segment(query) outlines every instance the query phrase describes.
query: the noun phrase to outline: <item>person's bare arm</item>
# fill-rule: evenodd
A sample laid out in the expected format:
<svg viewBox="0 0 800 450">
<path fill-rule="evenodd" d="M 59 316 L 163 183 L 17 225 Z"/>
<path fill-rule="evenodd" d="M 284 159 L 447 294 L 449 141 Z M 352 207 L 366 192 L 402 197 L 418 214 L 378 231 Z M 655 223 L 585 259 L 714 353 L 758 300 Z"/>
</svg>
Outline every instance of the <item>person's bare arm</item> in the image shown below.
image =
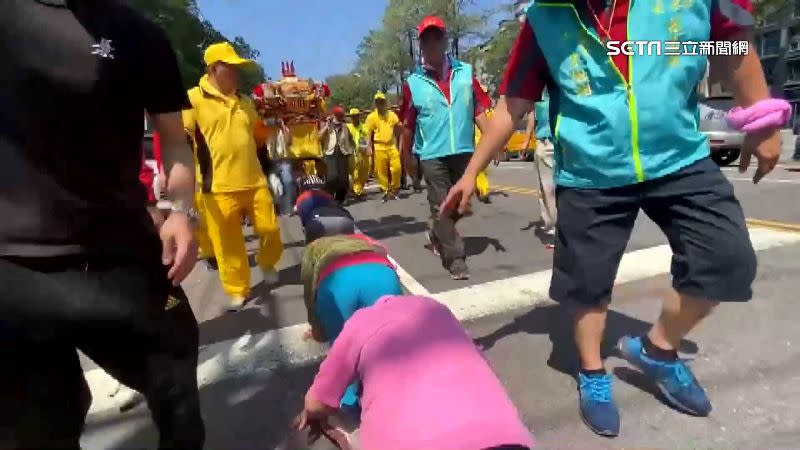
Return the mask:
<svg viewBox="0 0 800 450">
<path fill-rule="evenodd" d="M 475 123 L 479 130 L 483 133 L 487 130 L 489 121 L 489 118 L 486 113 L 482 113 L 476 117 L 475 118 Z"/>
<path fill-rule="evenodd" d="M 331 122 L 331 118 L 329 118 L 325 121 L 324 121 L 318 133 L 318 140 L 323 141 L 329 130 Z"/>
<path fill-rule="evenodd" d="M 367 133 L 367 154 L 371 156 L 374 152 L 374 130 L 368 128 Z"/>
<path fill-rule="evenodd" d="M 532 110 L 528 116 L 526 129 L 523 142 L 523 151 L 527 151 L 530 145 L 531 140 L 532 140 L 536 124 L 535 110 Z"/>
<path fill-rule="evenodd" d="M 734 55 L 723 57 L 730 75 L 729 80 L 732 87 L 737 105 L 746 108 L 760 101 L 770 97 L 770 93 L 759 58 L 753 50 L 744 55 Z M 748 134 L 745 139 L 742 149 L 739 169 L 741 173 L 745 172 L 750 164 L 751 157 L 755 156 L 758 160 L 758 166 L 753 179 L 754 184 L 773 170 L 779 159 L 781 148 L 781 139 L 779 127 L 774 129 Z M 730 40 L 737 41 L 749 40 L 749 48 L 756 48 L 745 32 Z"/>
<path fill-rule="evenodd" d="M 281 118 L 282 119 L 278 119 L 278 123 L 283 132 L 283 137 L 286 148 L 291 147 L 292 143 L 292 137 L 291 132 L 287 125 L 285 121 Z"/>
<path fill-rule="evenodd" d="M 395 140 L 398 147 L 399 149 L 401 145 L 402 128 L 401 124 L 399 122 L 394 126 L 393 131 L 393 136 Z"/>
<path fill-rule="evenodd" d="M 523 118 L 526 113 L 532 108 L 533 102 L 521 98 L 509 97 L 511 98 L 501 97 L 491 119 L 485 126 L 486 131 L 482 130 L 482 136 L 477 148 L 464 174 L 476 179 L 480 172 L 484 170 L 495 155 L 503 149 L 513 133 L 515 123 Z"/>
<path fill-rule="evenodd" d="M 187 141 L 185 131 L 180 112 L 153 115 L 154 124 L 161 137 L 162 153 L 164 169 L 167 176 L 167 193 L 171 201 L 182 201 L 189 205 L 192 205 L 195 188 L 195 175 L 193 153 Z"/>
<path fill-rule="evenodd" d="M 163 165 L 167 175 L 167 195 L 174 205 L 188 210 L 194 203 L 195 181 L 194 160 L 192 150 L 187 140 L 180 112 L 152 114 L 155 126 L 161 138 Z M 171 213 L 162 226 L 160 232 L 162 243 L 162 264 L 169 266 L 168 277 L 175 286 L 179 285 L 192 270 L 197 260 L 197 244 L 194 240 L 192 218 L 187 214 Z"/>
<path fill-rule="evenodd" d="M 483 136 L 484 130 L 488 129 L 489 117 L 485 112 L 475 117 L 475 126 L 479 129 Z M 501 151 L 496 152 L 493 157 L 492 160 L 495 166 L 499 165 L 500 161 L 500 153 L 502 152 L 502 148 Z"/>
</svg>

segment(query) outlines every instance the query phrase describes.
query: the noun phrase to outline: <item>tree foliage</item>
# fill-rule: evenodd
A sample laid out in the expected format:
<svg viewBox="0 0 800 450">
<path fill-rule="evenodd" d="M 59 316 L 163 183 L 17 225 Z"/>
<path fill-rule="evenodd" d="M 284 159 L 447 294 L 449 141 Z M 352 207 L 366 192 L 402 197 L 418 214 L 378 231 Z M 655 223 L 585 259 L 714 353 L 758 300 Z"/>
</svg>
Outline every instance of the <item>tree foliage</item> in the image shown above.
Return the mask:
<svg viewBox="0 0 800 450">
<path fill-rule="evenodd" d="M 347 109 L 352 108 L 357 108 L 364 110 L 371 108 L 376 90 L 372 82 L 362 76 L 351 74 L 341 74 L 328 77 L 326 81 L 331 90 L 331 98 L 329 103 L 332 105 L 339 105 Z"/>
<path fill-rule="evenodd" d="M 794 6 L 794 3 L 788 0 L 753 0 L 753 12 L 756 20 L 765 20 L 768 22 L 777 22 L 784 18 L 792 17 L 788 14 Z"/>
<path fill-rule="evenodd" d="M 358 61 L 355 71 L 365 77 L 377 87 L 387 90 L 391 87 L 398 89 L 405 77 L 413 68 L 415 62 L 411 54 L 416 42 L 416 27 L 425 16 L 436 15 L 442 18 L 447 25 L 453 53 L 458 54 L 466 48 L 471 39 L 481 36 L 488 12 L 476 14 L 464 12 L 475 4 L 475 0 L 389 0 L 379 29 L 371 30 L 364 38 L 357 49 Z"/>
<path fill-rule="evenodd" d="M 493 37 L 480 46 L 474 47 L 468 51 L 465 59 L 474 65 L 480 67 L 491 91 L 495 89 L 500 84 L 504 70 L 506 65 L 519 29 L 515 24 L 506 24 L 499 29 Z M 493 95 L 497 93 L 493 92 L 489 93 Z"/>
<path fill-rule="evenodd" d="M 240 55 L 247 58 L 254 59 L 259 56 L 259 52 L 251 47 L 242 37 L 237 36 L 232 40 L 228 39 L 209 22 L 201 17 L 196 0 L 131 0 L 131 4 L 159 25 L 166 33 L 172 44 L 175 51 L 184 84 L 188 88 L 196 85 L 205 70 L 203 59 L 203 53 L 210 44 L 223 41 L 230 41 Z M 246 71 L 242 75 L 242 88 L 247 92 L 264 79 L 264 69 L 259 66 Z"/>
</svg>

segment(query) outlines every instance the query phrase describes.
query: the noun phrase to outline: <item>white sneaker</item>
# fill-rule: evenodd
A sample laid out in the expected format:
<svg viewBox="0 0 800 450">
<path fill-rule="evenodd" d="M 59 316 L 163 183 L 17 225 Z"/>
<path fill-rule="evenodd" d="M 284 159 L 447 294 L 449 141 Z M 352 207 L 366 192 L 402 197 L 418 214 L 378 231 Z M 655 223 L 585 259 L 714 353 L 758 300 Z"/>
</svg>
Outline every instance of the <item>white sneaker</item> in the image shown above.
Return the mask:
<svg viewBox="0 0 800 450">
<path fill-rule="evenodd" d="M 228 312 L 237 312 L 243 308 L 246 302 L 246 298 L 242 296 L 231 296 L 231 302 L 227 308 Z"/>
<path fill-rule="evenodd" d="M 262 274 L 263 280 L 266 285 L 274 285 L 278 284 L 279 280 L 279 275 L 277 271 L 273 268 L 262 269 Z"/>
</svg>

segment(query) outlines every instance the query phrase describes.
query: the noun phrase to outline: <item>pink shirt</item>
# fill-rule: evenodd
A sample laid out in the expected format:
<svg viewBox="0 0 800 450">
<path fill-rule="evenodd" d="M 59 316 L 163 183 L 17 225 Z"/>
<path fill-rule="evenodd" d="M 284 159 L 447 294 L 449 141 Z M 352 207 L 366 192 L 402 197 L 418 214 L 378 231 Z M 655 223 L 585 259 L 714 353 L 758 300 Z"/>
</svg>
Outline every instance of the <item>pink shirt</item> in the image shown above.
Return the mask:
<svg viewBox="0 0 800 450">
<path fill-rule="evenodd" d="M 361 379 L 363 389 L 360 440 L 365 450 L 415 450 L 426 449 L 449 450 L 477 450 L 503 445 L 533 446 L 532 436 L 521 421 L 517 411 L 489 364 L 448 308 L 432 299 L 419 296 L 384 296 L 374 305 L 357 311 L 347 322 L 322 364 L 310 390 L 312 396 L 329 406 L 336 407 L 348 384 L 355 378 Z"/>
</svg>

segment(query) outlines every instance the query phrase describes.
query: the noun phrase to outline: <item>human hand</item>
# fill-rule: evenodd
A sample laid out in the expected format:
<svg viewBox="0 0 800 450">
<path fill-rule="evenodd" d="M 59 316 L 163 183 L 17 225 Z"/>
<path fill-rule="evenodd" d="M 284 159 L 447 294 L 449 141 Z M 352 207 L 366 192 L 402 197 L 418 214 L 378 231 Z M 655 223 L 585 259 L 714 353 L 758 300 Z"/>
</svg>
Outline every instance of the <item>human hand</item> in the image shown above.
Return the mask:
<svg viewBox="0 0 800 450">
<path fill-rule="evenodd" d="M 279 177 L 275 173 L 270 173 L 268 177 L 269 184 L 271 189 L 274 194 L 279 197 L 283 196 L 284 192 L 283 190 L 283 186 Z"/>
<path fill-rule="evenodd" d="M 781 136 L 779 128 L 770 129 L 748 134 L 745 136 L 741 152 L 739 168 L 740 173 L 745 173 L 750 164 L 751 157 L 755 156 L 758 161 L 756 171 L 753 177 L 753 183 L 756 184 L 765 176 L 773 170 L 777 163 L 781 153 Z"/>
<path fill-rule="evenodd" d="M 174 286 L 178 286 L 189 274 L 197 261 L 198 244 L 195 240 L 190 218 L 185 214 L 172 212 L 162 225 L 159 233 L 162 241 L 162 263 L 166 266 L 170 266 L 168 277 Z"/>
<path fill-rule="evenodd" d="M 156 230 L 160 231 L 165 221 L 164 215 L 161 211 L 157 206 L 148 206 L 147 208 L 150 215 L 154 223 Z"/>
<path fill-rule="evenodd" d="M 374 150 L 373 146 L 367 146 L 366 150 L 366 154 L 369 156 L 373 154 L 374 152 Z"/>
<path fill-rule="evenodd" d="M 310 341 L 314 339 L 314 333 L 313 328 L 309 327 L 303 334 L 302 336 L 302 340 L 308 342 L 306 341 Z"/>
<path fill-rule="evenodd" d="M 470 209 L 469 204 L 472 197 L 476 189 L 476 177 L 466 172 L 461 178 L 450 190 L 444 202 L 440 206 L 440 218 L 457 210 L 461 215 L 468 213 Z"/>
<path fill-rule="evenodd" d="M 294 420 L 291 426 L 293 429 L 300 430 L 306 429 L 316 423 L 323 426 L 327 425 L 327 419 L 330 415 L 334 414 L 336 410 L 324 404 L 312 396 L 309 391 L 304 398 L 304 409 Z"/>
</svg>

